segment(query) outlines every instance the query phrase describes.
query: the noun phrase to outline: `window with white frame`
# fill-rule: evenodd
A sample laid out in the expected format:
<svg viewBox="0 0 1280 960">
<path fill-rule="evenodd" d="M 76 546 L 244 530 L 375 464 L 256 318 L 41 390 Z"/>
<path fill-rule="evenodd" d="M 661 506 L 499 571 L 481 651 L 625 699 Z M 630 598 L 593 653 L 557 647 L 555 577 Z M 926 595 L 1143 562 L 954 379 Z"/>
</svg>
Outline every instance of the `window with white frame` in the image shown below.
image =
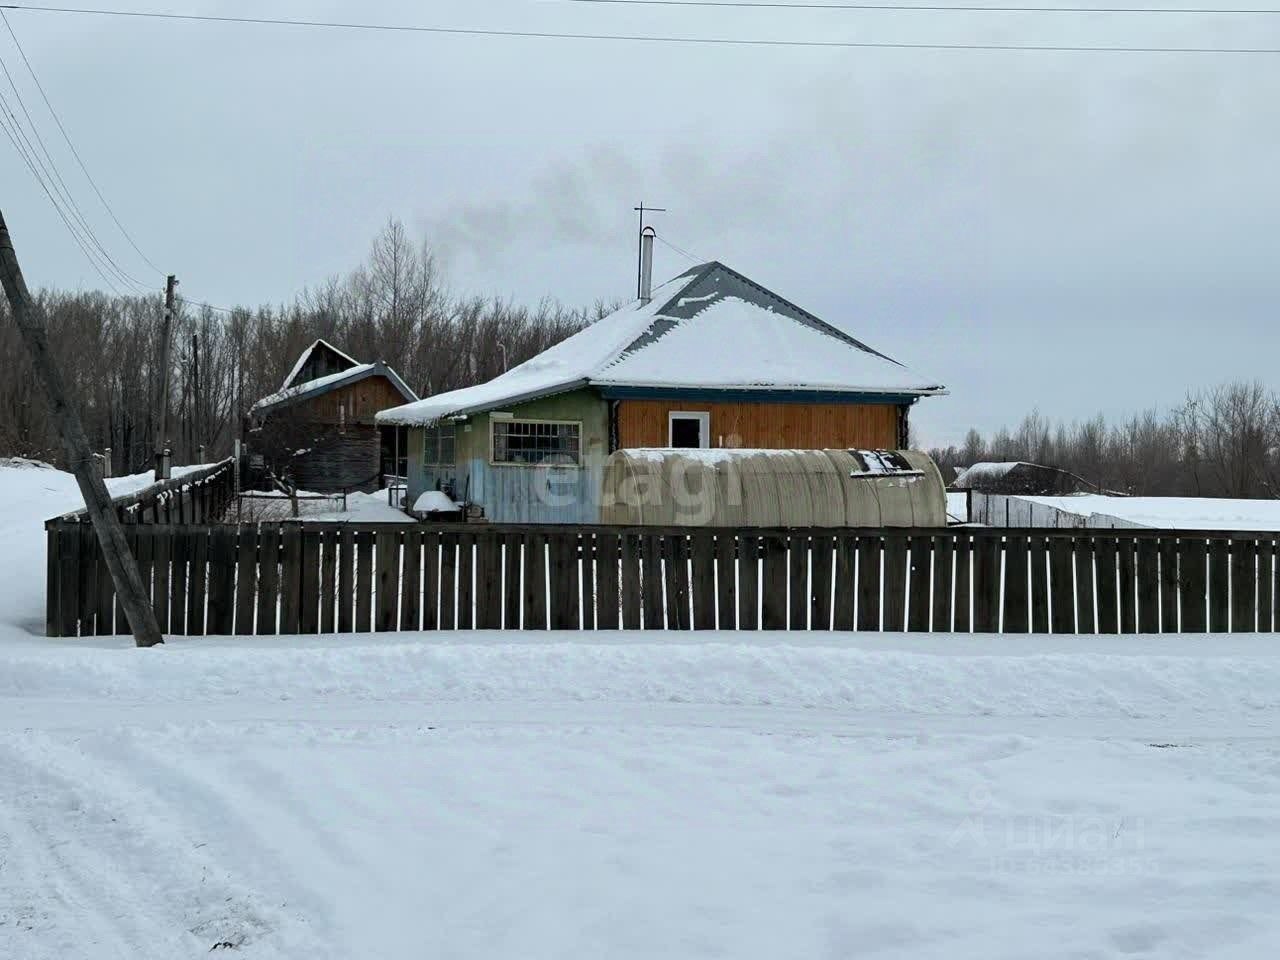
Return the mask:
<svg viewBox="0 0 1280 960">
<path fill-rule="evenodd" d="M 492 461 L 496 464 L 534 465 L 549 464 L 581 465 L 581 422 L 492 419 Z"/>
<path fill-rule="evenodd" d="M 456 461 L 456 441 L 455 426 L 451 423 L 443 423 L 424 429 L 423 466 L 454 466 Z"/>
</svg>

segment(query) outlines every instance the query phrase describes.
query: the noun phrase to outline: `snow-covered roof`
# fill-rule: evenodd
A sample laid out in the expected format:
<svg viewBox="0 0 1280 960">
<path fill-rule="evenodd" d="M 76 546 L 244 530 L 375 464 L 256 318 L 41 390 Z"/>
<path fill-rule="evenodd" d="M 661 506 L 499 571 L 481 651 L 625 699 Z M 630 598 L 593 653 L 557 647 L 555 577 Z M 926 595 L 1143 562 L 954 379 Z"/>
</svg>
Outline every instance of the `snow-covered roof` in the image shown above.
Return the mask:
<svg viewBox="0 0 1280 960">
<path fill-rule="evenodd" d="M 360 366 L 359 362 L 323 339 L 317 339 L 302 353 L 283 382 L 279 392 L 284 392 L 294 385 L 295 380 L 318 349 L 326 349 L 330 351 L 342 360 L 346 361 L 350 367 Z"/>
<path fill-rule="evenodd" d="M 719 263 L 711 262 L 694 268 L 655 289 L 650 303 L 633 302 L 486 384 L 455 390 L 377 414 L 379 424 L 428 425 L 442 418 L 476 413 L 583 387 L 824 392 L 918 396 L 946 393 L 941 383 L 921 375 Z"/>
<path fill-rule="evenodd" d="M 405 399 L 411 402 L 417 400 L 416 395 L 391 367 L 380 361 L 369 364 L 360 364 L 334 374 L 290 386 L 256 402 L 251 409 L 252 414 L 261 415 L 283 406 L 287 406 L 373 376 L 385 376 Z"/>
</svg>

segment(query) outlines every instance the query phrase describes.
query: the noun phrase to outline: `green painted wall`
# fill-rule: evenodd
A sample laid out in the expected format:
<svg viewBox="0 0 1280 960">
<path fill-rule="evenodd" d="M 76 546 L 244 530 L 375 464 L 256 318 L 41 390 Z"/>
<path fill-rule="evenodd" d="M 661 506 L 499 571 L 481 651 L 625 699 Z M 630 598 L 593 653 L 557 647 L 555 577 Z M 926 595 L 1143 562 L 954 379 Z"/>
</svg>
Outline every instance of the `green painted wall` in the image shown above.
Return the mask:
<svg viewBox="0 0 1280 960">
<path fill-rule="evenodd" d="M 452 482 L 457 496 L 483 505 L 487 517 L 498 522 L 556 522 L 593 523 L 598 521 L 598 498 L 603 464 L 608 455 L 608 404 L 595 390 L 585 389 L 502 408 L 515 419 L 581 421 L 582 467 L 546 468 L 490 464 L 491 415 L 487 413 L 474 415 L 456 425 L 456 472 L 422 467 L 423 429 L 410 430 L 410 503 L 427 490 Z"/>
</svg>

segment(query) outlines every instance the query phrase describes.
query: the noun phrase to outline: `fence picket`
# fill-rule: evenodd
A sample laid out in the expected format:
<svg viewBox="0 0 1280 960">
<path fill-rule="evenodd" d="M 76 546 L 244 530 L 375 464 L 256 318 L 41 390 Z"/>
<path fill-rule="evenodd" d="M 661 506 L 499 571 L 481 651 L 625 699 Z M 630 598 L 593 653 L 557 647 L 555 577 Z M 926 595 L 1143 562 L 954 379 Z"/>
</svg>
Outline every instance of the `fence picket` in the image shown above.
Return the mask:
<svg viewBox="0 0 1280 960">
<path fill-rule="evenodd" d="M 786 538 L 780 534 L 764 537 L 762 608 L 762 629 L 767 630 L 786 630 L 788 625 L 788 546 Z"/>
<path fill-rule="evenodd" d="M 1006 539 L 1004 584 L 1003 629 L 1005 633 L 1028 633 L 1031 626 L 1028 587 L 1029 538 L 1018 535 L 1011 535 Z"/>
<path fill-rule="evenodd" d="M 596 623 L 599 629 L 616 630 L 620 626 L 619 567 L 619 538 L 617 534 L 601 533 L 596 537 L 595 584 Z"/>
<path fill-rule="evenodd" d="M 1030 631 L 1036 634 L 1047 634 L 1051 633 L 1050 613 L 1051 599 L 1049 565 L 1049 540 L 1041 535 L 1032 535 L 1029 540 L 1028 549 L 1028 558 L 1030 577 Z"/>
<path fill-rule="evenodd" d="M 832 575 L 834 540 L 830 534 L 815 533 L 810 540 L 810 598 L 809 625 L 812 630 L 830 630 L 832 622 Z"/>
<path fill-rule="evenodd" d="M 237 635 L 254 635 L 255 631 L 254 617 L 257 597 L 258 581 L 258 557 L 259 535 L 256 527 L 241 527 L 239 533 L 237 560 L 235 630 Z"/>
<path fill-rule="evenodd" d="M 1092 536 L 1083 536 L 1075 541 L 1074 548 L 1075 581 L 1076 597 L 1076 629 L 1079 634 L 1092 634 L 1096 632 L 1096 619 L 1094 553 Z"/>
<path fill-rule="evenodd" d="M 1117 559 L 1116 541 L 1114 536 L 1101 534 L 1094 538 L 1094 551 L 1096 570 L 1097 592 L 1097 610 L 1098 632 L 1102 634 L 1117 634 L 1119 630 L 1119 611 L 1116 585 Z"/>
<path fill-rule="evenodd" d="M 857 625 L 859 631 L 879 631 L 881 624 L 881 572 L 882 542 L 879 536 L 859 536 L 858 543 Z"/>
<path fill-rule="evenodd" d="M 1235 633 L 1247 633 L 1256 631 L 1256 567 L 1257 541 L 1252 539 L 1236 539 L 1231 541 L 1231 631 Z"/>
<path fill-rule="evenodd" d="M 1071 540 L 1053 538 L 1049 543 L 1049 557 L 1051 609 L 1051 629 L 1054 634 L 1069 634 L 1075 632 L 1075 621 L 1074 552 Z"/>
<path fill-rule="evenodd" d="M 738 538 L 738 628 L 744 630 L 758 630 L 760 625 L 760 601 L 759 568 L 760 540 L 754 535 L 746 535 Z"/>
<path fill-rule="evenodd" d="M 621 538 L 620 562 L 622 628 L 626 630 L 639 630 L 642 626 L 642 598 L 640 561 L 642 549 L 642 539 L 636 535 L 628 533 Z"/>
<path fill-rule="evenodd" d="M 856 628 L 857 544 L 856 538 L 846 535 L 837 535 L 836 540 L 836 561 L 834 587 L 834 607 L 833 628 L 842 631 L 852 631 Z"/>
<path fill-rule="evenodd" d="M 716 629 L 718 599 L 715 587 L 715 541 L 710 533 L 693 534 L 689 541 L 692 570 L 691 582 L 693 611 L 692 626 L 701 631 Z"/>
</svg>

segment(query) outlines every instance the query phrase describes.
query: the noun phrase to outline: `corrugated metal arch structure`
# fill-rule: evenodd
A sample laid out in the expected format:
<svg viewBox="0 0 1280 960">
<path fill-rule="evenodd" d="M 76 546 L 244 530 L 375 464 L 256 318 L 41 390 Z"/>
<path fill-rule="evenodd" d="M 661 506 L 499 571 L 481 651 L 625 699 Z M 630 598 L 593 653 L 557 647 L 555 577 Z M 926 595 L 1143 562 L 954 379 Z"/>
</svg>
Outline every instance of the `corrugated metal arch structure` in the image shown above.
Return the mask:
<svg viewBox="0 0 1280 960">
<path fill-rule="evenodd" d="M 606 461 L 602 478 L 600 522 L 610 525 L 752 527 L 942 527 L 946 525 L 945 488 L 938 468 L 926 454 L 915 451 L 672 449 L 618 450 Z"/>
</svg>

